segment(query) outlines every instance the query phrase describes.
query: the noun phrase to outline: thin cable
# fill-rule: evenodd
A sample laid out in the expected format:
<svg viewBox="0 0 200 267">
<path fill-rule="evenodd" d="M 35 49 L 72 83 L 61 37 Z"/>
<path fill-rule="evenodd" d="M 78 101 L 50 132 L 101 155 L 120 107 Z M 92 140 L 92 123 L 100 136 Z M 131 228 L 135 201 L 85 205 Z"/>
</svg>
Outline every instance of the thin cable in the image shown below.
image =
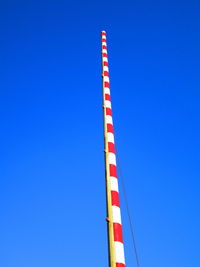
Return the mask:
<svg viewBox="0 0 200 267">
<path fill-rule="evenodd" d="M 127 211 L 131 233 L 133 243 L 134 251 L 136 259 L 137 266 L 140 267 L 139 260 L 139 259 L 136 243 L 134 234 L 133 225 L 130 212 L 128 201 L 126 190 L 125 186 L 124 177 L 122 173 L 122 170 L 119 158 L 119 154 L 117 151 L 118 159 L 118 167 L 119 167 L 118 169 L 120 174 L 122 185 L 123 192 L 125 200 L 125 203 Z"/>
</svg>

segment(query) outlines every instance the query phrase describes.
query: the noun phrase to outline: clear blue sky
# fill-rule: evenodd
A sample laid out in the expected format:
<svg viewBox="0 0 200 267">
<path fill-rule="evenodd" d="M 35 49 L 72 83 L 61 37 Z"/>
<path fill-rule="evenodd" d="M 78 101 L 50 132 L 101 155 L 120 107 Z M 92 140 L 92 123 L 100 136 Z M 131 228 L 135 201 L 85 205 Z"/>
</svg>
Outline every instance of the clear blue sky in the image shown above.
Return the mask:
<svg viewBox="0 0 200 267">
<path fill-rule="evenodd" d="M 105 202 L 102 117 L 101 64 L 101 51 L 100 30 L 107 30 L 110 65 L 113 111 L 117 144 L 126 185 L 130 208 L 132 213 L 141 267 L 199 267 L 200 219 L 199 211 L 200 165 L 200 36 L 199 32 L 200 22 L 200 4 L 198 0 L 186 1 L 90 1 L 9 1 L 1 1 L 0 16 L 0 112 L 1 119 L 0 142 L 0 267 L 64 267 L 68 266 L 107 267 L 107 254 L 105 212 Z M 131 240 L 127 217 L 124 206 L 124 198 L 121 194 L 127 267 L 135 266 Z"/>
</svg>

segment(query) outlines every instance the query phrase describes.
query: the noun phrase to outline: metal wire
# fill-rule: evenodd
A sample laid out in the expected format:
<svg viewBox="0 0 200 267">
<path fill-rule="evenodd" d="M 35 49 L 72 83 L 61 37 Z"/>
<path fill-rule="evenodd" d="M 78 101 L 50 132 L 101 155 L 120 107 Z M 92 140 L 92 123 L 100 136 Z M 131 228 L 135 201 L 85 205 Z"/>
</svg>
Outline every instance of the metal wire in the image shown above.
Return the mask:
<svg viewBox="0 0 200 267">
<path fill-rule="evenodd" d="M 123 194 L 124 194 L 125 204 L 128 216 L 129 223 L 132 239 L 134 252 L 136 259 L 137 267 L 140 267 L 139 260 L 139 258 L 136 244 L 134 232 L 133 227 L 133 225 L 130 212 L 128 200 L 125 186 L 124 177 L 122 173 L 122 170 L 119 158 L 119 154 L 117 151 L 118 162 L 118 167 L 120 168 L 118 168 L 121 179 Z M 117 150 L 117 146 L 116 149 Z"/>
</svg>

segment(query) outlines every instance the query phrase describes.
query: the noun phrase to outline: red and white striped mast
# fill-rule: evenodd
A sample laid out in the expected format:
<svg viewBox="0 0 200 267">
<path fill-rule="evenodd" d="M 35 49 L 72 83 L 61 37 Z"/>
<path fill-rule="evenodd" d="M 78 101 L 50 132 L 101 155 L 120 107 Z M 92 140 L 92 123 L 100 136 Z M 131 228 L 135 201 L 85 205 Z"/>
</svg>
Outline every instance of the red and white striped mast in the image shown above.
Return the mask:
<svg viewBox="0 0 200 267">
<path fill-rule="evenodd" d="M 116 158 L 116 154 L 114 140 L 114 132 L 112 116 L 112 111 L 110 93 L 110 82 L 109 77 L 108 58 L 106 36 L 106 32 L 102 30 L 101 34 L 102 38 L 102 67 L 103 89 L 103 99 L 104 121 L 104 150 L 105 154 L 106 186 L 107 208 L 107 221 L 108 237 L 109 259 L 109 267 L 125 267 L 124 248 L 122 233 L 122 229 L 121 216 L 119 196 L 118 183 L 117 175 Z"/>
</svg>

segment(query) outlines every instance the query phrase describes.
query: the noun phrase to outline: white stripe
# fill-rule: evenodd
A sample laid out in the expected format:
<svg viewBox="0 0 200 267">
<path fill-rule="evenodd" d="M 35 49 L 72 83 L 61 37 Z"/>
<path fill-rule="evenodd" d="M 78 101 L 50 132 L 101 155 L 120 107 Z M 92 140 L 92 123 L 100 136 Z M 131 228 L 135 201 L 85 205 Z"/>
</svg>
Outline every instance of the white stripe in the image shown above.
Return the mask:
<svg viewBox="0 0 200 267">
<path fill-rule="evenodd" d="M 105 106 L 109 108 L 111 108 L 111 101 L 106 100 L 105 102 Z"/>
<path fill-rule="evenodd" d="M 108 154 L 108 158 L 109 164 L 115 165 L 116 167 L 116 155 L 113 153 L 109 152 Z"/>
<path fill-rule="evenodd" d="M 112 206 L 112 211 L 113 219 L 113 223 L 117 223 L 121 224 L 121 215 L 120 208 L 116 206 Z"/>
<path fill-rule="evenodd" d="M 104 90 L 104 94 L 109 94 L 110 96 L 110 89 L 107 87 L 105 87 Z"/>
<path fill-rule="evenodd" d="M 104 82 L 109 82 L 110 80 L 108 76 L 104 76 Z"/>
<path fill-rule="evenodd" d="M 102 46 L 105 45 L 106 46 L 107 45 L 106 42 L 102 42 Z"/>
<path fill-rule="evenodd" d="M 123 243 L 115 241 L 114 244 L 115 242 L 115 249 L 116 263 L 121 263 L 125 264 L 124 250 L 124 246 Z"/>
<path fill-rule="evenodd" d="M 102 52 L 107 54 L 107 49 L 102 49 Z"/>
<path fill-rule="evenodd" d="M 111 116 L 110 115 L 106 115 L 106 122 L 112 124 L 113 126 L 113 121 Z"/>
<path fill-rule="evenodd" d="M 107 135 L 108 142 L 110 142 L 114 144 L 114 137 L 113 133 L 108 132 Z"/>
<path fill-rule="evenodd" d="M 118 179 L 115 177 L 111 176 L 110 179 L 110 187 L 111 191 L 114 191 L 119 192 L 118 183 Z"/>
<path fill-rule="evenodd" d="M 103 66 L 103 71 L 109 71 L 109 70 L 107 66 Z"/>
<path fill-rule="evenodd" d="M 108 58 L 107 57 L 103 57 L 103 61 L 104 61 L 108 62 Z"/>
</svg>

